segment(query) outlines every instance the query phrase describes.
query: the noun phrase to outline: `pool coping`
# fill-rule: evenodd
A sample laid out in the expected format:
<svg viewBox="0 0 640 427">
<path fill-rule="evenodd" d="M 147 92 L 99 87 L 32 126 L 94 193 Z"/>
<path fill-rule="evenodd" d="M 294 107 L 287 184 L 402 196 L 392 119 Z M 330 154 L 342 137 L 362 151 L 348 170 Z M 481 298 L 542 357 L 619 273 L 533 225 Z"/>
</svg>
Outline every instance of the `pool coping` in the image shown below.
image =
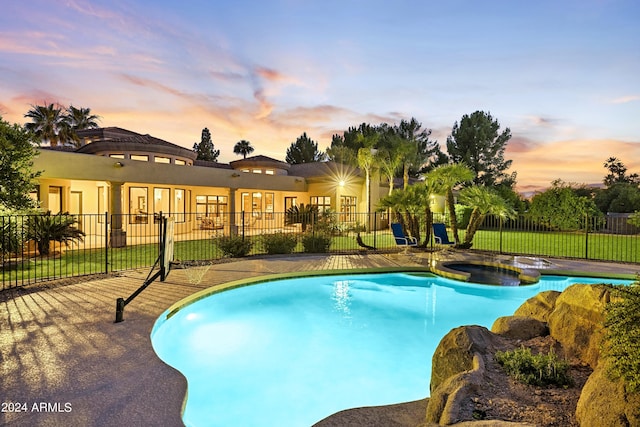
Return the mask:
<svg viewBox="0 0 640 427">
<path fill-rule="evenodd" d="M 433 261 L 478 258 L 484 255 L 453 250 L 434 253 L 350 254 L 316 254 L 307 256 L 247 258 L 212 265 L 197 284 L 190 283 L 189 269 L 174 269 L 164 282 L 155 282 L 126 307 L 123 323 L 114 323 L 115 299 L 133 293 L 146 278 L 148 270 L 125 272 L 113 277 L 89 278 L 53 286 L 39 286 L 11 291 L 0 302 L 6 316 L 0 316 L 0 353 L 3 358 L 0 367 L 0 389 L 5 399 L 47 402 L 72 402 L 74 411 L 68 413 L 36 412 L 0 415 L 0 423 L 12 426 L 35 425 L 80 425 L 105 427 L 127 425 L 183 426 L 180 414 L 187 390 L 186 378 L 159 358 L 152 349 L 151 334 L 154 325 L 170 306 L 213 286 L 223 287 L 225 282 L 231 286 L 251 282 L 251 278 L 280 276 L 299 277 L 303 272 L 312 271 L 316 274 L 325 274 L 330 270 L 352 273 L 357 271 L 372 272 L 384 266 L 389 271 L 426 271 Z M 384 415 L 403 412 L 402 420 L 408 419 L 405 407 L 416 422 L 398 425 L 417 425 L 424 421 L 426 402 L 411 406 L 400 404 L 387 407 L 357 408 L 330 415 L 320 423 L 324 426 L 370 426 L 373 418 L 383 423 Z M 554 265 L 543 274 L 611 278 L 636 279 L 640 264 L 551 259 Z M 489 258 L 500 259 L 498 254 Z"/>
<path fill-rule="evenodd" d="M 455 270 L 448 267 L 449 264 L 461 263 L 458 261 L 439 261 L 427 266 L 405 266 L 341 269 L 314 271 L 302 271 L 279 273 L 241 279 L 228 282 L 203 289 L 176 302 L 169 307 L 161 317 L 165 316 L 165 320 L 169 319 L 182 309 L 198 301 L 211 295 L 242 287 L 278 280 L 329 275 L 352 274 L 410 273 L 414 272 L 429 274 L 463 282 L 468 282 L 471 274 Z M 637 276 L 630 273 L 590 272 L 563 269 L 547 268 L 543 269 L 531 268 L 522 268 L 497 261 L 475 260 L 471 259 L 463 262 L 470 264 L 481 265 L 505 269 L 519 273 L 519 278 L 526 283 L 519 286 L 526 286 L 538 283 L 541 277 L 550 275 L 634 280 Z M 501 286 L 499 285 L 485 284 L 489 286 Z"/>
</svg>

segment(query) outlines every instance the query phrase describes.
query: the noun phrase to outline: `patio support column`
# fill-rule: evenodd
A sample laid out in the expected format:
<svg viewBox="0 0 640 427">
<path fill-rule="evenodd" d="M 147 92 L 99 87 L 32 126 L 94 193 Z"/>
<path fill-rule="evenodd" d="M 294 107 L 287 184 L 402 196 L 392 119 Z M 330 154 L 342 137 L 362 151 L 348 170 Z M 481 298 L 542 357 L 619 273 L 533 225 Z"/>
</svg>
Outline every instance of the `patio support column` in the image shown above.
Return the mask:
<svg viewBox="0 0 640 427">
<path fill-rule="evenodd" d="M 109 240 L 109 245 L 112 247 L 122 247 L 126 246 L 126 233 L 122 227 L 122 219 L 123 215 L 122 208 L 122 182 L 109 182 L 110 186 L 110 202 L 111 226 Z"/>
<path fill-rule="evenodd" d="M 39 189 L 40 207 L 45 212 L 49 210 L 49 183 L 43 180 L 41 180 L 39 185 Z"/>
<path fill-rule="evenodd" d="M 228 191 L 229 207 L 229 221 L 230 235 L 234 236 L 238 234 L 238 229 L 236 223 L 236 194 L 237 188 L 229 187 Z"/>
</svg>

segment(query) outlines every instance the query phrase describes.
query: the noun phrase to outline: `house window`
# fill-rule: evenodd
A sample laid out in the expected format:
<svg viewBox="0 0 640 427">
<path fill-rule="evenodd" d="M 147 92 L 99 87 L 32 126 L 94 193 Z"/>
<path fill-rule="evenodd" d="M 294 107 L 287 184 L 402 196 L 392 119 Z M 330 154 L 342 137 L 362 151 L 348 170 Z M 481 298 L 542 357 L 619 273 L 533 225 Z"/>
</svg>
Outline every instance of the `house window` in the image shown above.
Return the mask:
<svg viewBox="0 0 640 427">
<path fill-rule="evenodd" d="M 286 213 L 291 207 L 297 206 L 297 197 L 285 197 L 284 200 L 284 209 Z"/>
<path fill-rule="evenodd" d="M 48 204 L 48 208 L 51 213 L 54 214 L 60 213 L 62 210 L 62 187 L 53 186 L 49 187 Z"/>
<path fill-rule="evenodd" d="M 110 159 L 111 158 L 118 159 L 125 159 L 125 155 L 123 154 L 109 154 Z"/>
<path fill-rule="evenodd" d="M 261 174 L 262 172 L 262 170 L 260 169 L 252 169 L 252 173 L 257 174 Z"/>
<path fill-rule="evenodd" d="M 329 196 L 312 196 L 310 199 L 310 203 L 317 206 L 318 208 L 318 212 L 322 213 L 331 209 L 331 197 Z"/>
<path fill-rule="evenodd" d="M 270 220 L 274 219 L 274 193 L 267 192 L 269 193 L 265 193 L 265 219 Z"/>
<path fill-rule="evenodd" d="M 265 174 L 268 175 L 274 175 L 275 173 L 276 172 L 272 169 L 267 169 L 266 171 L 265 169 Z"/>
<path fill-rule="evenodd" d="M 159 213 L 167 214 L 170 213 L 170 188 L 154 188 L 154 214 L 154 218 L 157 223 L 159 220 Z"/>
<path fill-rule="evenodd" d="M 253 216 L 258 217 L 260 217 L 262 213 L 263 208 L 262 201 L 262 193 L 258 192 L 254 192 L 253 194 L 252 192 L 252 212 Z"/>
<path fill-rule="evenodd" d="M 186 165 L 186 162 L 184 160 L 176 159 L 175 158 L 174 164 L 177 165 Z"/>
<path fill-rule="evenodd" d="M 186 193 L 184 189 L 175 189 L 174 192 L 174 203 L 173 201 L 175 207 L 173 212 L 175 221 L 178 222 L 185 222 L 186 200 Z"/>
<path fill-rule="evenodd" d="M 148 187 L 130 187 L 129 192 L 129 213 L 130 215 L 129 222 L 133 224 L 146 224 L 148 221 Z"/>
<path fill-rule="evenodd" d="M 201 195 L 196 197 L 196 218 L 200 220 L 204 218 L 223 217 L 227 211 L 227 204 L 228 196 L 221 196 L 209 195 L 207 196 Z"/>
<path fill-rule="evenodd" d="M 157 163 L 170 164 L 171 162 L 170 158 L 165 157 L 155 156 L 154 158 L 154 162 Z"/>
<path fill-rule="evenodd" d="M 149 158 L 148 155 L 133 155 L 132 153 L 131 158 L 131 160 L 142 161 L 148 162 Z"/>
<path fill-rule="evenodd" d="M 356 222 L 356 210 L 357 202 L 356 197 L 352 196 L 341 196 L 340 201 L 340 220 L 343 222 Z"/>
</svg>

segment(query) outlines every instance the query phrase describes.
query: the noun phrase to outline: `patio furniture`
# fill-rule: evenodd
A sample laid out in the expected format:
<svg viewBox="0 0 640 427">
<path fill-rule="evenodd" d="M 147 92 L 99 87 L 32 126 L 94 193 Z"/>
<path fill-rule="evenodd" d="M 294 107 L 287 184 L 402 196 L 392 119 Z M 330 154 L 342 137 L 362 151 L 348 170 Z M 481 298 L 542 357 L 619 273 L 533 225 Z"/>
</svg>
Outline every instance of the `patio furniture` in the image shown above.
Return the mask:
<svg viewBox="0 0 640 427">
<path fill-rule="evenodd" d="M 408 251 L 410 247 L 415 247 L 418 243 L 416 237 L 406 236 L 403 230 L 402 224 L 398 223 L 392 223 L 391 226 L 392 232 L 397 246 L 404 248 L 404 254 Z"/>
<path fill-rule="evenodd" d="M 443 223 L 433 223 L 433 233 L 436 244 L 443 245 L 454 245 L 455 242 L 449 240 L 445 224 Z"/>
<path fill-rule="evenodd" d="M 214 230 L 221 229 L 225 226 L 224 225 L 222 217 L 203 217 L 201 221 L 200 229 Z"/>
</svg>

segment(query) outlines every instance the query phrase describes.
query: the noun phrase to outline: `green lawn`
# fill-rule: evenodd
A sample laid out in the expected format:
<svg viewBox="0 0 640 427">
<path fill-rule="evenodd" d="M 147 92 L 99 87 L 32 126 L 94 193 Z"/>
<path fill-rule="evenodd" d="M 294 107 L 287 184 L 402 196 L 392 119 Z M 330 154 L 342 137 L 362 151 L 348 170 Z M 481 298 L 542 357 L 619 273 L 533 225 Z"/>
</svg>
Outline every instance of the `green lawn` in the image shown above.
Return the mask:
<svg viewBox="0 0 640 427">
<path fill-rule="evenodd" d="M 640 263 L 640 238 L 635 235 L 622 235 L 595 233 L 586 234 L 582 232 L 553 232 L 487 231 L 481 230 L 476 233 L 473 240 L 473 249 L 509 253 L 566 258 L 578 258 L 611 261 Z M 464 239 L 464 232 L 459 236 Z"/>
<path fill-rule="evenodd" d="M 640 235 L 622 235 L 576 232 L 533 232 L 480 230 L 474 237 L 472 250 L 477 250 L 538 256 L 590 259 L 596 260 L 640 263 Z M 86 250 L 68 250 L 62 256 L 46 258 L 30 258 L 13 270 L 2 271 L 1 278 L 4 288 L 17 286 L 50 278 L 80 276 L 109 272 L 151 267 L 157 258 L 158 252 L 158 244 L 146 244 L 117 248 Z M 174 246 L 174 259 L 184 261 L 216 260 L 223 257 L 222 251 L 216 246 L 214 238 L 186 241 L 175 241 Z M 395 242 L 391 233 L 385 230 L 374 233 L 361 233 L 362 240 L 367 244 L 381 250 L 396 248 Z M 330 252 L 351 252 L 361 250 L 357 243 L 355 234 L 332 237 Z M 252 255 L 265 253 L 260 236 L 245 237 L 254 240 Z M 299 242 L 294 251 L 298 253 L 304 251 L 299 235 Z M 459 237 L 464 239 L 464 230 Z"/>
</svg>

